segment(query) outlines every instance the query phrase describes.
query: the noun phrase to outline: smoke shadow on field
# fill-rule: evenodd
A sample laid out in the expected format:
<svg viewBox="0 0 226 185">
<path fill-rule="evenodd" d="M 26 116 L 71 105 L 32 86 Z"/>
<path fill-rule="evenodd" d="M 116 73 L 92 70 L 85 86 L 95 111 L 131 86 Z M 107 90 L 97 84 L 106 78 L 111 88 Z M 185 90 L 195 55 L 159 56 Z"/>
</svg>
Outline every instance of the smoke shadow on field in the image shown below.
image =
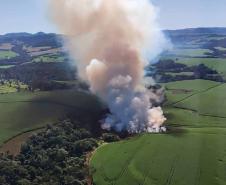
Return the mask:
<svg viewBox="0 0 226 185">
<path fill-rule="evenodd" d="M 167 126 L 168 134 L 172 135 L 170 136 L 178 137 L 182 137 L 189 132 L 185 129 L 181 127 L 177 127 L 169 126 L 168 128 Z"/>
<path fill-rule="evenodd" d="M 13 94 L 6 95 L 0 99 L 0 105 L 1 111 L 0 115 L 1 119 L 0 120 L 3 124 L 1 126 L 1 133 L 7 132 L 7 138 L 18 134 L 25 131 L 44 126 L 48 124 L 54 124 L 64 119 L 72 119 L 73 122 L 80 124 L 81 127 L 86 128 L 96 135 L 100 134 L 101 127 L 99 121 L 105 113 L 105 105 L 94 95 L 88 92 L 79 91 L 75 89 L 69 90 L 63 90 L 32 92 L 24 92 Z"/>
<path fill-rule="evenodd" d="M 62 106 L 66 108 L 63 112 L 64 117 L 59 117 L 59 119 L 63 119 L 64 118 L 69 119 L 75 124 L 80 127 L 85 128 L 91 132 L 93 134 L 97 136 L 100 135 L 101 129 L 99 120 L 100 121 L 106 113 L 106 108 L 102 101 L 96 96 L 91 93 L 87 91 L 79 91 L 75 89 L 70 90 L 54 91 L 34 99 L 33 101 L 36 101 L 40 102 L 44 101 L 50 104 L 55 105 Z"/>
</svg>

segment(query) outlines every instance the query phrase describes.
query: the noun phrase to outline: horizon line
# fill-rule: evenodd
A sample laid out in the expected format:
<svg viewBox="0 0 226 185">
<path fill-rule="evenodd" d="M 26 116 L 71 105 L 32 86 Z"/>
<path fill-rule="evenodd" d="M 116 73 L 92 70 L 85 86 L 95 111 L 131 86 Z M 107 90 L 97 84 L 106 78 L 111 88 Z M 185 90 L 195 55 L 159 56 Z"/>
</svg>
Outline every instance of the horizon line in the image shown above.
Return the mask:
<svg viewBox="0 0 226 185">
<path fill-rule="evenodd" d="M 216 29 L 226 29 L 226 26 L 210 26 L 212 27 L 206 26 L 207 27 L 203 26 L 202 26 L 200 27 L 187 27 L 183 28 L 167 29 L 160 29 L 163 31 L 175 31 L 184 30 L 199 29 L 209 29 L 207 28 Z M 15 31 L 17 32 L 12 32 L 0 33 L 0 36 L 4 36 L 10 34 L 29 34 L 31 35 L 40 34 L 44 33 L 42 34 L 50 34 L 65 35 L 57 32 L 49 32 L 41 31 L 33 32 L 19 31 Z"/>
</svg>

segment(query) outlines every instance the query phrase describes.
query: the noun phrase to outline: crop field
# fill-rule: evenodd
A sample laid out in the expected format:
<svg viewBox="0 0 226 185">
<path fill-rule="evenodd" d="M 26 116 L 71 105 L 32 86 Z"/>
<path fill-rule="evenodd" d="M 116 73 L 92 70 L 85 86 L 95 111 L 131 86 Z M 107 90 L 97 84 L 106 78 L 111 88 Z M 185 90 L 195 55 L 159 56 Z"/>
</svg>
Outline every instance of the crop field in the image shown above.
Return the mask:
<svg viewBox="0 0 226 185">
<path fill-rule="evenodd" d="M 13 44 L 9 43 L 2 43 L 4 44 L 0 44 L 0 50 L 11 50 L 13 46 Z"/>
<path fill-rule="evenodd" d="M 226 115 L 225 102 L 226 96 L 225 92 L 226 84 L 222 84 L 222 83 L 205 80 L 188 80 L 186 81 L 180 81 L 176 82 L 166 83 L 165 86 L 167 88 L 166 93 L 167 101 L 165 102 L 164 111 L 168 118 L 167 123 L 169 125 L 200 127 L 216 127 L 214 126 L 221 127 L 226 127 Z"/>
<path fill-rule="evenodd" d="M 90 163 L 90 170 L 93 175 L 93 180 L 96 185 L 123 185 L 127 184 L 132 185 L 225 185 L 226 179 L 225 173 L 226 165 L 226 102 L 223 101 L 226 99 L 226 84 L 205 80 L 187 80 L 183 81 L 165 83 L 167 102 L 165 102 L 164 110 L 167 120 L 166 124 L 171 128 L 168 134 L 143 134 L 124 141 L 101 146 L 95 152 Z M 212 115 L 205 115 L 210 113 Z"/>
<path fill-rule="evenodd" d="M 222 47 L 216 47 L 214 48 L 222 51 L 226 51 L 226 48 Z"/>
<path fill-rule="evenodd" d="M 188 76 L 193 75 L 193 72 L 180 72 L 176 73 L 172 72 L 167 72 L 164 74 L 174 75 L 172 76 L 179 75 L 184 75 Z"/>
<path fill-rule="evenodd" d="M 34 51 L 34 50 L 28 54 L 32 55 L 30 56 L 40 56 L 48 54 L 56 54 L 62 51 L 60 48 L 58 48 L 54 49 L 56 48 L 53 49 L 39 50 Z"/>
<path fill-rule="evenodd" d="M 191 66 L 202 64 L 204 64 L 208 67 L 217 71 L 226 79 L 226 59 L 224 58 L 178 58 L 177 63 L 181 63 L 186 65 Z"/>
<path fill-rule="evenodd" d="M 172 55 L 181 56 L 196 57 L 202 57 L 207 56 L 206 53 L 211 53 L 212 51 L 208 49 L 173 49 L 173 50 L 166 53 L 166 55 Z"/>
<path fill-rule="evenodd" d="M 7 85 L 0 85 L 0 94 L 10 93 L 17 92 L 17 89 L 15 87 L 11 87 Z"/>
<path fill-rule="evenodd" d="M 7 69 L 15 66 L 16 65 L 0 65 L 0 69 Z"/>
<path fill-rule="evenodd" d="M 44 56 L 39 56 L 34 58 L 32 61 L 33 62 L 63 62 L 65 58 L 64 56 L 60 56 L 54 55 L 56 56 L 50 55 L 42 55 Z"/>
<path fill-rule="evenodd" d="M 206 80 L 202 80 L 196 79 L 198 80 L 189 80 L 174 82 L 163 84 L 165 86 L 166 90 L 166 96 L 167 100 L 166 105 L 178 102 L 182 100 L 195 94 L 200 93 L 209 89 L 216 87 L 221 84 L 219 82 L 215 82 Z"/>
<path fill-rule="evenodd" d="M 214 116 L 210 116 L 199 114 L 198 112 L 184 109 L 180 108 L 170 107 L 165 107 L 164 109 L 165 115 L 166 115 L 168 119 L 166 122 L 167 125 L 172 126 L 185 126 L 198 128 L 211 127 L 219 127 L 223 128 L 224 126 L 226 129 L 226 118 L 222 117 Z"/>
<path fill-rule="evenodd" d="M 166 83 L 165 86 L 168 90 L 183 89 L 193 91 L 202 91 L 209 88 L 213 87 L 219 84 L 220 84 L 220 83 L 212 81 L 198 79 L 196 80 L 188 80 L 172 82 Z"/>
<path fill-rule="evenodd" d="M 13 93 L 18 91 L 18 86 L 20 89 L 20 91 L 25 90 L 27 88 L 27 84 L 26 86 L 25 84 L 18 81 L 12 80 L 6 81 L 2 80 L 4 81 L 1 81 L 0 88 L 0 94 Z"/>
<path fill-rule="evenodd" d="M 100 111 L 101 107 L 99 100 L 96 99 L 96 97 L 84 92 L 82 92 L 71 90 L 60 90 L 62 91 L 41 92 L 37 92 L 33 93 L 27 92 L 14 93 L 4 94 L 0 95 L 0 144 L 1 144 L 8 139 L 20 133 L 37 128 L 39 128 L 47 124 L 53 123 L 57 122 L 60 118 L 64 118 L 68 113 L 73 112 L 79 111 L 90 112 L 90 110 Z"/>
<path fill-rule="evenodd" d="M 96 185 L 123 185 L 127 184 L 132 185 L 194 185 L 225 185 L 226 179 L 225 173 L 226 161 L 226 141 L 225 139 L 226 129 L 207 129 L 188 129 L 181 133 L 160 135 L 156 134 L 145 134 L 125 141 L 102 146 L 96 152 L 91 161 L 91 171 L 93 174 L 93 180 Z"/>
<path fill-rule="evenodd" d="M 174 105 L 181 108 L 188 109 L 196 111 L 201 114 L 206 115 L 211 115 L 221 117 L 225 117 L 226 119 L 226 84 L 223 84 L 211 89 L 209 89 L 209 90 L 199 94 L 195 94 L 195 95 L 188 98 Z"/>
<path fill-rule="evenodd" d="M 17 53 L 14 52 L 9 50 L 10 51 L 0 51 L 0 59 L 6 59 L 13 58 L 17 56 Z"/>
</svg>

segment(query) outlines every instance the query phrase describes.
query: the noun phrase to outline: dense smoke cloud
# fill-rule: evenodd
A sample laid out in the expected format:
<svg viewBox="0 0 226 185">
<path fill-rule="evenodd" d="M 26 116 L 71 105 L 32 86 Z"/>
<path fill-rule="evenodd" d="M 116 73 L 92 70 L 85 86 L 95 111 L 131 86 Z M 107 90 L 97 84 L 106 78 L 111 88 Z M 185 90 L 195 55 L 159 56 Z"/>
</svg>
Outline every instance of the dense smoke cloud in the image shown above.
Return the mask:
<svg viewBox="0 0 226 185">
<path fill-rule="evenodd" d="M 153 108 L 150 99 L 154 97 L 152 93 L 147 91 L 142 83 L 143 74 L 143 70 L 148 61 L 157 56 L 161 51 L 166 42 L 163 35 L 158 27 L 156 23 L 156 8 L 151 4 L 149 0 L 50 0 L 51 15 L 62 33 L 68 36 L 68 45 L 72 55 L 78 63 L 79 75 L 90 82 L 91 90 L 98 95 L 108 104 L 111 114 L 103 122 L 102 127 L 106 129 L 114 128 L 119 131 L 126 129 L 130 132 L 152 131 L 159 131 L 165 120 L 161 107 Z"/>
</svg>

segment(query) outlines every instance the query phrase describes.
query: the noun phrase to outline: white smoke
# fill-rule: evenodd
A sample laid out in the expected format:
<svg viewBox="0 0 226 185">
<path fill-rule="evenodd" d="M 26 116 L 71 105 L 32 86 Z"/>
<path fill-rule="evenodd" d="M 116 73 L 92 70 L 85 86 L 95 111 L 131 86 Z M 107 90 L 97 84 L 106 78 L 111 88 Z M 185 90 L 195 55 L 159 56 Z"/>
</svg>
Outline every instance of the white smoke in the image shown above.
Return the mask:
<svg viewBox="0 0 226 185">
<path fill-rule="evenodd" d="M 166 41 L 156 22 L 157 14 L 156 8 L 151 4 L 149 0 L 50 0 L 50 7 L 52 11 L 52 17 L 57 24 L 61 32 L 69 37 L 68 45 L 72 54 L 78 62 L 79 74 L 90 83 L 91 89 L 94 93 L 98 94 L 108 104 L 111 114 L 107 116 L 101 128 L 108 129 L 113 128 L 120 131 L 125 129 L 132 133 L 145 131 L 156 132 L 163 130 L 162 124 L 166 120 L 160 107 L 154 108 L 150 100 L 157 99 L 158 95 L 154 94 L 146 89 L 142 83 L 143 73 L 144 66 L 161 52 L 167 42 Z"/>
</svg>

